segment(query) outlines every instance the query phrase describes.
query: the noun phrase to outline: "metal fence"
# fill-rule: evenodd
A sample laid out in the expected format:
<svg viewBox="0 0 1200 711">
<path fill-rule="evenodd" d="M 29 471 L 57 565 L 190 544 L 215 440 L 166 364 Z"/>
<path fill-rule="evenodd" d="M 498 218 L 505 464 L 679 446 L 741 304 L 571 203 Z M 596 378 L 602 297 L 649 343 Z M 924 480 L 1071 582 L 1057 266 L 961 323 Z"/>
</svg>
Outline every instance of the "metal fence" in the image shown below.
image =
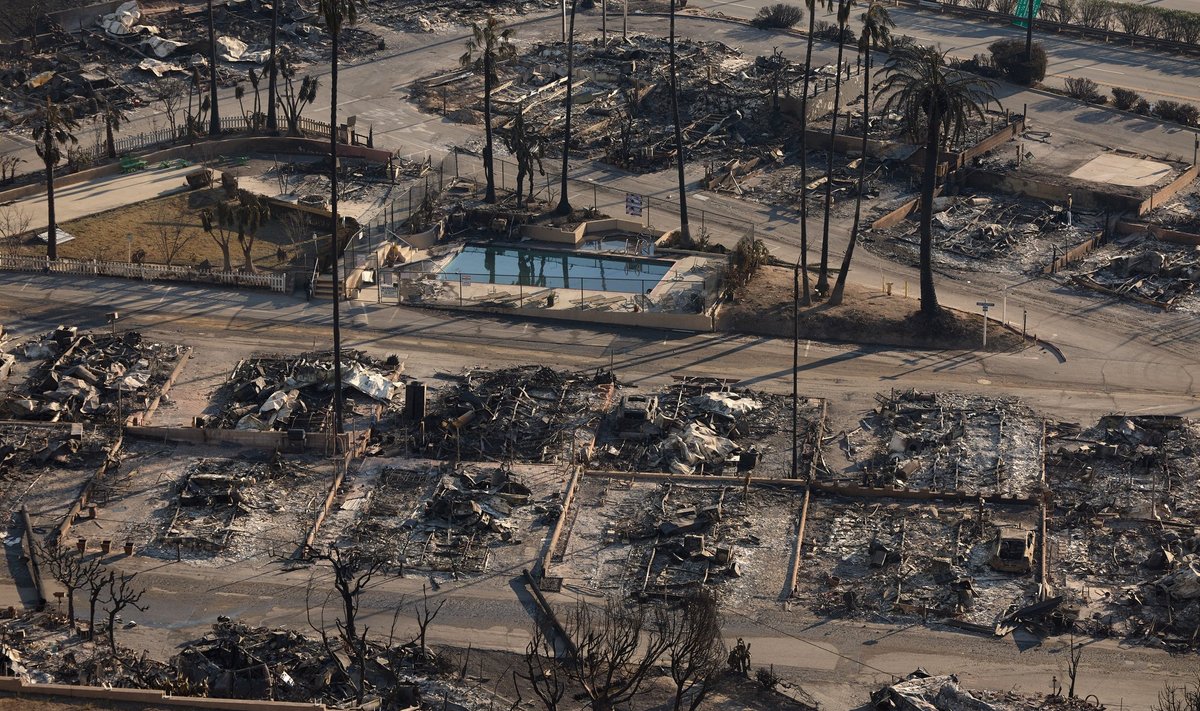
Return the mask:
<svg viewBox="0 0 1200 711">
<path fill-rule="evenodd" d="M 51 261 L 44 257 L 0 255 L 0 270 L 30 272 L 43 272 L 141 279 L 148 281 L 181 281 L 268 289 L 274 292 L 287 293 L 291 290 L 288 274 L 283 273 L 259 274 L 205 271 L 186 266 L 172 266 L 157 264 L 134 264 L 122 262 L 104 262 L 92 260 L 61 259 Z"/>
<path fill-rule="evenodd" d="M 640 274 L 636 262 L 630 261 L 628 269 L 615 268 L 613 275 L 579 276 L 569 273 L 568 261 L 575 253 L 563 249 L 561 256 L 537 257 L 541 266 L 519 274 L 485 272 L 442 271 L 430 280 L 430 273 L 418 265 L 412 270 L 402 266 L 395 271 L 395 283 L 380 286 L 379 302 L 405 302 L 406 296 L 420 294 L 422 301 L 460 306 L 549 307 L 600 310 L 650 311 L 654 309 L 687 313 L 701 313 L 709 304 L 705 278 L 698 276 Z M 655 288 L 665 282 L 671 286 L 655 294 Z M 443 288 L 417 288 L 418 281 L 427 287 L 439 285 Z"/>
</svg>

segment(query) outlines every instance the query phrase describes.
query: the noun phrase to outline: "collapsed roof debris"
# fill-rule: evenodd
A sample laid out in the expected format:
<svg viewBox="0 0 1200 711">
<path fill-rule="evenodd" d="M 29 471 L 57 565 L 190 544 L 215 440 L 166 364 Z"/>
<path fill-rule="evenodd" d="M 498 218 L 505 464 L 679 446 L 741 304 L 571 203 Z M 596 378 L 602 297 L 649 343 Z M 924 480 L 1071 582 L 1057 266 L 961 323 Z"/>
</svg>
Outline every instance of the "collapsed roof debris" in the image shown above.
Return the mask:
<svg viewBox="0 0 1200 711">
<path fill-rule="evenodd" d="M 872 486 L 918 488 L 977 493 L 989 496 L 1000 494 L 1027 496 L 1035 490 L 1041 477 L 1042 421 L 1018 399 L 936 392 L 893 391 L 888 395 L 876 395 L 879 405 L 873 416 L 864 420 L 856 430 L 843 436 L 843 447 L 853 464 L 846 473 L 833 473 L 834 479 Z"/>
<path fill-rule="evenodd" d="M 543 462 L 568 461 L 583 455 L 591 440 L 588 428 L 598 418 L 609 397 L 611 379 L 575 372 L 559 371 L 543 366 L 520 366 L 498 370 L 470 370 L 461 375 L 443 376 L 455 381 L 453 386 L 433 391 L 434 401 L 407 417 L 406 445 L 411 452 L 437 459 Z M 416 397 L 425 398 L 424 389 Z"/>
<path fill-rule="evenodd" d="M 1090 255 L 1080 266 L 1074 277 L 1075 282 L 1085 287 L 1166 309 L 1181 308 L 1195 310 L 1200 304 L 1194 293 L 1200 280 L 1200 253 L 1195 245 L 1185 245 L 1155 240 L 1143 233 L 1130 235 L 1114 240 L 1111 247 Z"/>
<path fill-rule="evenodd" d="M 353 545 L 371 550 L 400 571 L 411 568 L 459 574 L 485 572 L 497 548 L 521 542 L 522 533 L 539 519 L 546 521 L 558 517 L 557 491 L 539 498 L 524 476 L 515 474 L 509 466 L 453 468 L 444 466 L 437 468 L 383 467 L 364 502 L 357 506 L 358 516 L 344 534 Z"/>
<path fill-rule="evenodd" d="M 1085 431 L 1070 423 L 1058 423 L 1048 428 L 1047 478 L 1055 494 L 1056 514 L 1051 520 L 1050 558 L 1058 587 L 1070 592 L 1072 600 L 1083 607 L 1082 630 L 1095 635 L 1117 635 L 1132 641 L 1178 649 L 1196 648 L 1196 630 L 1200 628 L 1200 604 L 1196 574 L 1200 553 L 1200 505 L 1195 496 L 1200 464 L 1200 429 L 1195 422 L 1171 416 L 1110 416 Z"/>
<path fill-rule="evenodd" d="M 1037 601 L 1037 587 L 1032 568 L 1034 522 L 1032 514 L 966 506 L 957 508 L 940 505 L 902 505 L 894 503 L 846 503 L 821 501 L 810 510 L 806 538 L 811 561 L 804 565 L 798 597 L 820 614 L 885 616 L 890 619 L 918 616 L 962 620 L 991 629 L 1011 613 Z M 1015 534 L 1022 546 L 1002 545 Z"/>
<path fill-rule="evenodd" d="M 133 330 L 120 334 L 98 333 L 79 333 L 77 328 L 63 326 L 37 340 L 24 343 L 22 353 L 25 359 L 43 362 L 34 368 L 27 382 L 15 392 L 8 394 L 0 407 L 12 418 L 71 422 L 94 421 L 109 422 L 146 408 L 159 393 L 185 349 L 180 346 L 149 341 Z"/>
<path fill-rule="evenodd" d="M 301 429 L 312 432 L 327 430 L 334 389 L 333 359 L 331 352 L 316 352 L 290 356 L 257 356 L 241 361 L 235 368 L 218 399 L 223 403 L 219 413 L 206 422 L 206 426 L 228 429 L 255 430 L 282 430 Z M 378 407 L 388 405 L 398 393 L 398 383 L 385 374 L 385 369 L 396 369 L 398 362 L 380 363 L 360 352 L 343 350 L 342 382 L 347 416 L 369 416 Z"/>
<path fill-rule="evenodd" d="M 729 382 L 710 379 L 685 379 L 656 393 L 622 395 L 602 427 L 597 443 L 596 467 L 617 470 L 658 471 L 679 474 L 728 474 L 755 470 L 756 476 L 783 478 L 790 476 L 791 444 L 791 408 L 788 397 L 734 388 Z M 805 398 L 800 403 L 801 476 L 805 476 L 816 452 L 815 437 L 820 424 L 820 401 Z"/>
<path fill-rule="evenodd" d="M 1102 232 L 1105 228 L 1103 216 L 1093 211 L 1073 210 L 1069 219 L 1065 205 L 1050 204 L 1027 198 L 990 193 L 934 198 L 933 233 L 935 260 L 946 266 L 974 271 L 1002 269 L 1013 274 L 1040 273 L 1058 255 Z M 869 237 L 873 248 L 914 264 L 917 259 L 920 241 L 918 221 L 919 215 L 915 210 L 907 220 L 894 227 L 875 231 Z"/>
<path fill-rule="evenodd" d="M 576 42 L 572 150 L 585 157 L 600 158 L 634 172 L 653 172 L 669 166 L 675 153 L 667 75 L 668 40 L 656 35 L 630 34 L 628 41 Z M 684 39 L 677 42 L 679 86 L 683 140 L 691 160 L 744 161 L 747 166 L 780 159 L 785 141 L 790 141 L 791 114 L 773 111 L 772 90 L 786 96 L 800 92 L 806 73 L 790 61 L 780 64 L 762 56 L 753 61 L 722 42 Z M 562 42 L 532 44 L 505 71 L 493 95 L 493 108 L 501 135 L 512 130 L 512 119 L 519 110 L 526 115 L 526 124 L 543 143 L 559 139 L 565 117 L 566 47 Z M 482 107 L 479 79 L 468 72 L 458 70 L 427 79 L 414 88 L 412 98 L 430 111 L 443 112 L 461 122 L 478 123 Z M 817 85 L 833 73 L 831 66 L 814 70 L 807 79 Z"/>
</svg>

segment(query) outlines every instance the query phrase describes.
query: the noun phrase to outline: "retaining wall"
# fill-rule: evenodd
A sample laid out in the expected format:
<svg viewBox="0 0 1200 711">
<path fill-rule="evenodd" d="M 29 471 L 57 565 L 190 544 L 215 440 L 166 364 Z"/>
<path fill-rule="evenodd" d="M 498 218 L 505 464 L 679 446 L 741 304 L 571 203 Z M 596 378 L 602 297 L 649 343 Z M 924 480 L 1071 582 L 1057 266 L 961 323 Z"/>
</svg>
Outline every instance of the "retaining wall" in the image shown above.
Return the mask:
<svg viewBox="0 0 1200 711">
<path fill-rule="evenodd" d="M 174 707 L 188 709 L 209 709 L 227 711 L 325 711 L 325 704 L 270 701 L 261 701 L 196 697 L 176 697 L 159 690 L 149 690 L 65 685 L 61 684 L 35 684 L 26 682 L 18 677 L 0 677 L 0 693 L 35 696 L 52 696 L 138 704 L 150 704 L 160 707 Z"/>
<path fill-rule="evenodd" d="M 1069 186 L 1011 174 L 998 173 L 980 169 L 972 169 L 965 173 L 964 184 L 974 188 L 1004 192 L 1052 202 L 1065 203 L 1070 195 L 1075 206 L 1087 209 L 1096 209 L 1117 212 L 1136 212 L 1141 209 L 1142 202 L 1135 197 L 1107 193 L 1100 189 L 1081 188 L 1077 184 Z"/>
<path fill-rule="evenodd" d="M 1191 233 L 1173 230 L 1152 224 L 1125 220 L 1118 220 L 1115 229 L 1119 234 L 1147 233 L 1156 240 L 1183 245 L 1200 245 L 1200 234 Z"/>
</svg>

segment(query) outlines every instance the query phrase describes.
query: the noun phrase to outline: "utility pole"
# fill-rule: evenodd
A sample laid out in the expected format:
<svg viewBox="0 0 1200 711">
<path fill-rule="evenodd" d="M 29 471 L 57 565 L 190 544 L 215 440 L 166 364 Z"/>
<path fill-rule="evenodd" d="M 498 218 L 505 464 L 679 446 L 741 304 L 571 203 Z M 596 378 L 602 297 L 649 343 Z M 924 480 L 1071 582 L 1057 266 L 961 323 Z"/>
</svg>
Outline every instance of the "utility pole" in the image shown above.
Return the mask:
<svg viewBox="0 0 1200 711">
<path fill-rule="evenodd" d="M 622 39 L 627 41 L 628 12 L 628 6 L 629 0 L 622 0 L 623 13 L 622 28 Z"/>
<path fill-rule="evenodd" d="M 1025 58 L 1026 62 L 1032 62 L 1032 40 L 1035 9 L 1035 0 L 1027 0 L 1027 18 L 1026 37 Z"/>
<path fill-rule="evenodd" d="M 562 42 L 566 44 L 567 38 L 567 19 L 566 0 L 561 0 L 561 18 L 562 38 Z"/>
</svg>

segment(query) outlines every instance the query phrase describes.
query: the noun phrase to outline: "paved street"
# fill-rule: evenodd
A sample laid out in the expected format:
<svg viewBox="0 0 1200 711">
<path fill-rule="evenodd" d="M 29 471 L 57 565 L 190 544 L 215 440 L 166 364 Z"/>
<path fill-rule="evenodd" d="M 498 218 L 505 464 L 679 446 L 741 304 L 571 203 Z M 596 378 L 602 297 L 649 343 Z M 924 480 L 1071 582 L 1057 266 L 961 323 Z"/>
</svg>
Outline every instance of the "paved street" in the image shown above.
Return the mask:
<svg viewBox="0 0 1200 711">
<path fill-rule="evenodd" d="M 1062 349 L 1066 362 L 1036 348 L 1017 353 L 933 352 L 803 342 L 799 384 L 803 393 L 829 399 L 831 416 L 840 428 L 873 406 L 873 393 L 893 388 L 954 389 L 1017 395 L 1052 417 L 1081 422 L 1107 412 L 1199 415 L 1200 325 L 1193 315 L 1155 312 L 1077 292 L 1058 282 L 975 273 L 938 275 L 941 302 L 970 312 L 981 298 L 1005 304 L 1011 322 L 1027 309 L 1030 330 Z M 623 382 L 656 385 L 677 374 L 738 377 L 754 387 L 782 393 L 790 389 L 791 343 L 735 334 L 690 334 L 513 320 L 359 303 L 345 310 L 346 345 L 380 355 L 399 353 L 408 373 L 423 377 L 468 366 L 548 362 L 564 367 L 591 368 L 612 362 Z M 1064 678 L 1065 659 L 1058 639 L 1040 645 L 1024 638 L 991 639 L 920 626 L 901 628 L 815 618 L 800 610 L 778 610 L 747 617 L 732 611 L 725 632 L 753 641 L 756 665 L 773 663 L 833 708 L 871 684 L 918 667 L 958 673 L 968 685 L 1045 691 L 1052 675 Z M 102 328 L 105 313 L 118 310 L 125 325 L 171 340 L 231 354 L 268 350 L 301 350 L 326 341 L 330 305 L 281 295 L 102 279 L 63 279 L 34 274 L 0 273 L 0 324 L 26 331 L 67 323 Z M 311 571 L 249 566 L 206 568 L 138 559 L 127 566 L 142 571 L 153 605 L 128 635 L 130 645 L 166 652 L 206 628 L 220 614 L 305 629 L 305 593 Z M 389 36 L 385 55 L 342 70 L 339 111 L 375 128 L 376 142 L 415 157 L 478 141 L 479 127 L 457 125 L 416 111 L 405 98 L 413 79 L 453 67 L 467 34 L 455 33 Z M 529 602 L 512 569 L 496 571 L 487 579 L 444 585 L 435 595 L 449 600 L 432 633 L 433 641 L 505 650 L 523 649 L 530 625 Z M 1124 117 L 1045 94 L 1004 86 L 1001 99 L 1012 109 L 1028 104 L 1032 127 L 1156 155 L 1191 155 L 1194 133 L 1152 121 Z M 1079 684 L 1112 708 L 1147 709 L 1163 679 L 1191 678 L 1196 660 L 1107 642 L 1090 643 Z M 1200 97 L 1192 70 L 1173 59 L 1152 57 L 1145 67 L 1135 66 L 1128 50 L 1056 39 L 1052 72 L 1058 76 L 1113 72 L 1140 90 Z M 693 193 L 694 221 L 702 211 L 725 240 L 752 224 L 778 257 L 792 262 L 798 256 L 799 219 L 787 206 L 765 207 L 721 195 Z M 680 18 L 681 33 L 741 46 L 750 57 L 778 46 L 792 59 L 802 58 L 804 39 L 705 18 Z M 675 187 L 670 174 L 635 176 L 600 166 L 575 165 L 572 177 L 613 188 L 596 193 L 597 206 L 617 213 L 625 190 L 671 202 Z M 1004 30 L 921 13 L 906 13 L 900 31 L 937 38 L 956 53 L 972 54 Z M 410 629 L 411 611 L 425 578 L 381 580 L 365 598 L 369 624 L 383 628 L 399 607 L 402 631 Z M 851 279 L 868 288 L 882 280 L 916 285 L 915 272 L 860 251 Z M 518 38 L 554 36 L 558 18 L 544 14 L 517 24 Z M 695 6 L 752 14 L 760 0 L 724 4 L 693 0 Z M 666 33 L 665 19 L 638 17 L 630 20 L 635 31 Z M 832 254 L 840 260 L 848 225 L 835 222 Z M 126 131 L 146 129 L 158 119 L 144 111 Z M 677 218 L 667 210 L 653 217 L 656 227 L 671 227 Z M 308 114 L 325 118 L 329 101 L 325 92 Z M 822 42 L 816 61 L 832 62 L 833 48 Z M 580 19 L 584 31 L 599 27 L 595 13 Z M 0 591 L 0 603 L 18 594 L 11 586 Z"/>
</svg>

